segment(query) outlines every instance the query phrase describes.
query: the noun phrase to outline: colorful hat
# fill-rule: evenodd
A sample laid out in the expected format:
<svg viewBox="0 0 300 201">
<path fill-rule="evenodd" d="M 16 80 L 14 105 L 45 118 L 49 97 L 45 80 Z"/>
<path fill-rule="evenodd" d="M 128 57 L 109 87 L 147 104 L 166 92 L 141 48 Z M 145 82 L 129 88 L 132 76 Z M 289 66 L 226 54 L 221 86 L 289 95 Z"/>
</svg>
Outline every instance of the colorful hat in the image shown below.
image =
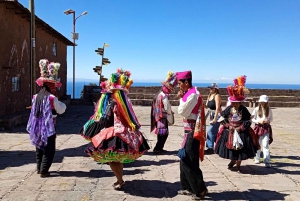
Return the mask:
<svg viewBox="0 0 300 201">
<path fill-rule="evenodd" d="M 112 73 L 110 78 L 111 79 L 101 83 L 102 90 L 101 93 L 109 93 L 113 91 L 114 90 L 122 90 L 128 93 L 130 91 L 128 91 L 132 84 L 133 84 L 133 80 L 130 78 L 131 74 L 130 71 L 124 70 L 120 68 L 118 68 L 116 73 Z"/>
<path fill-rule="evenodd" d="M 112 93 L 112 91 L 110 89 L 111 84 L 110 83 L 107 79 L 106 81 L 101 82 L 101 93 Z"/>
<path fill-rule="evenodd" d="M 245 94 L 249 94 L 250 93 L 248 89 L 245 86 L 246 80 L 246 76 L 244 75 L 242 76 L 237 77 L 239 78 L 234 79 L 234 86 L 228 86 L 227 89 L 229 96 L 228 100 L 231 102 L 241 102 L 245 100 L 246 99 Z"/>
<path fill-rule="evenodd" d="M 176 76 L 177 80 L 187 79 L 192 78 L 192 72 L 190 71 L 186 71 L 182 72 L 176 72 Z"/>
<path fill-rule="evenodd" d="M 60 63 L 51 62 L 51 63 L 46 59 L 41 59 L 39 62 L 40 72 L 41 76 L 36 81 L 36 82 L 39 86 L 43 86 L 43 84 L 47 84 L 50 87 L 54 87 L 54 88 L 63 86 L 62 85 L 62 83 L 60 83 L 60 78 L 56 77 L 58 76 L 58 71 L 60 67 Z"/>
<path fill-rule="evenodd" d="M 169 89 L 169 90 L 174 91 L 174 87 L 175 87 L 177 83 L 176 80 L 176 74 L 171 71 L 168 71 L 167 77 L 165 81 L 160 83 L 162 84 L 162 85 Z"/>
</svg>

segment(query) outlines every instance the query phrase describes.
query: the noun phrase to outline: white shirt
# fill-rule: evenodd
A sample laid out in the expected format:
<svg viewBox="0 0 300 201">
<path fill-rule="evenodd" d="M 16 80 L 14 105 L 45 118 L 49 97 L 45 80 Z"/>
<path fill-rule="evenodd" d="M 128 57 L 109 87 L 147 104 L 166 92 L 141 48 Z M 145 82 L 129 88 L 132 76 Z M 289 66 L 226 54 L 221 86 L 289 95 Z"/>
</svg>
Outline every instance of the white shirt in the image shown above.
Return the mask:
<svg viewBox="0 0 300 201">
<path fill-rule="evenodd" d="M 66 105 L 62 102 L 58 100 L 58 98 L 51 94 L 50 96 L 54 97 L 54 107 L 56 111 L 58 114 L 62 114 L 64 113 L 66 109 Z"/>
<path fill-rule="evenodd" d="M 262 113 L 263 113 L 262 117 L 259 117 L 258 113 L 259 107 L 257 107 L 253 110 L 252 115 L 253 117 L 252 122 L 256 124 L 258 124 L 260 122 L 265 120 L 266 119 L 270 122 L 274 121 L 273 120 L 273 116 L 271 108 L 269 108 L 269 113 L 268 117 L 265 116 L 265 112 L 263 108 L 262 109 Z"/>
<path fill-rule="evenodd" d="M 170 103 L 167 96 L 166 95 L 162 90 L 159 95 L 163 97 L 162 99 L 163 105 L 162 111 L 164 112 L 168 112 L 168 111 L 171 107 Z"/>
<path fill-rule="evenodd" d="M 181 97 L 180 102 L 180 103 L 178 107 L 178 113 L 186 119 L 192 119 L 196 120 L 198 114 L 192 114 L 192 111 L 198 102 L 199 95 L 200 95 L 199 91 L 198 91 L 195 86 L 196 92 L 197 93 L 194 93 L 190 94 L 185 102 L 184 102 Z"/>
</svg>

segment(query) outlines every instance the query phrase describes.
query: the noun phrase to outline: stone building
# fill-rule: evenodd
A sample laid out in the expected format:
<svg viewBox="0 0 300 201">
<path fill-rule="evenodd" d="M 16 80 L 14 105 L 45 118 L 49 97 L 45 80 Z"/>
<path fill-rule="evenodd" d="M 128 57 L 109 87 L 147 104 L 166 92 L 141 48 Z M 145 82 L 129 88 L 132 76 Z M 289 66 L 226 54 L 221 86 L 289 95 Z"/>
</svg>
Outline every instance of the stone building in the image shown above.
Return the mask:
<svg viewBox="0 0 300 201">
<path fill-rule="evenodd" d="M 31 76 L 30 72 L 30 52 L 31 48 L 30 35 L 30 20 L 31 12 L 16 0 L 0 0 L 0 81 L 0 115 L 6 115 L 13 114 L 17 112 L 25 110 L 27 106 L 31 106 L 31 91 L 30 80 Z M 59 62 L 61 65 L 58 76 L 60 78 L 63 85 L 58 91 L 58 97 L 66 96 L 67 65 L 67 46 L 72 46 L 73 43 L 45 22 L 36 16 L 35 17 L 35 25 L 36 33 L 35 48 L 36 52 L 35 69 L 36 80 L 40 75 L 39 66 L 38 64 L 39 60 L 45 58 L 50 61 Z"/>
</svg>

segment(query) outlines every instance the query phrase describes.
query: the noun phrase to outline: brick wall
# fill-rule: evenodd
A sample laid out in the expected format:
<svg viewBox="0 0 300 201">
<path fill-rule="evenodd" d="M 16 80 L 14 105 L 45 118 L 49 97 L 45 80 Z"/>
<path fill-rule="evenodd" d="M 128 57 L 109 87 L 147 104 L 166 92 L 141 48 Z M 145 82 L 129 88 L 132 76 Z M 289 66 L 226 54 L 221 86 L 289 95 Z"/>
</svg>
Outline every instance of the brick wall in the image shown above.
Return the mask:
<svg viewBox="0 0 300 201">
<path fill-rule="evenodd" d="M 0 48 L 0 95 L 0 115 L 8 114 L 12 114 L 16 112 L 25 110 L 27 106 L 31 105 L 31 100 L 30 93 L 31 89 L 30 84 L 30 23 L 26 18 L 22 18 L 22 15 L 16 14 L 17 10 L 15 9 L 7 9 L 5 4 L 0 4 L 0 39 L 1 43 Z M 46 58 L 51 61 L 62 63 L 59 72 L 59 76 L 63 85 L 58 92 L 59 97 L 66 94 L 67 63 L 66 61 L 67 55 L 67 45 L 62 42 L 47 32 L 47 30 L 43 30 L 42 27 L 36 27 L 36 67 L 35 71 L 36 75 L 36 79 L 40 76 L 38 64 L 39 60 Z M 12 92 L 12 77 L 20 77 L 20 91 Z M 52 56 L 52 51 L 53 43 L 56 43 L 57 51 L 57 56 Z"/>
</svg>

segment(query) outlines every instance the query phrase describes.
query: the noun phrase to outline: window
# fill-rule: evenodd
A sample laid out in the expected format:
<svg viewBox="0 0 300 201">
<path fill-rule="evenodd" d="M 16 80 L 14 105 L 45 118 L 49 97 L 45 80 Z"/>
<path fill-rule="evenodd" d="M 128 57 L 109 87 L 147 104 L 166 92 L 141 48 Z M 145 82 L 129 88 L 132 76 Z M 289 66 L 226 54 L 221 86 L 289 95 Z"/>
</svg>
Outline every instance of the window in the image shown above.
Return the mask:
<svg viewBox="0 0 300 201">
<path fill-rule="evenodd" d="M 57 50 L 56 43 L 53 43 L 52 51 L 52 55 L 55 56 L 57 56 Z"/>
<path fill-rule="evenodd" d="M 12 77 L 12 89 L 13 93 L 15 91 L 20 91 L 20 78 L 18 77 Z"/>
</svg>

